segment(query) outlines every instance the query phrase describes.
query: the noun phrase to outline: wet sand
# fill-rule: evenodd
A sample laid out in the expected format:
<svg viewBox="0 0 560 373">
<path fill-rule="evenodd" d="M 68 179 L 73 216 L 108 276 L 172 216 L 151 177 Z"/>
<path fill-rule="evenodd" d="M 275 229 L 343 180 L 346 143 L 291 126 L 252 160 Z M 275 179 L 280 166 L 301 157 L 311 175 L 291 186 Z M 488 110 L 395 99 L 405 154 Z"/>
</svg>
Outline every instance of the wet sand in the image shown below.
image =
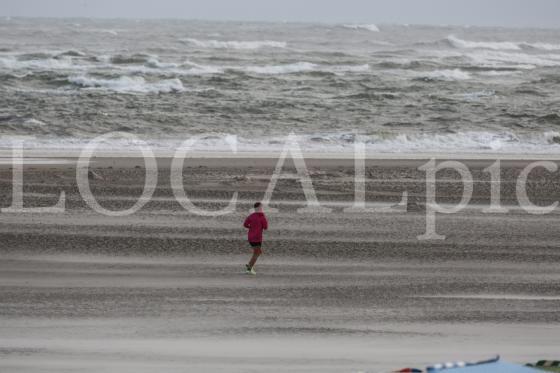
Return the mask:
<svg viewBox="0 0 560 373">
<path fill-rule="evenodd" d="M 425 189 L 424 173 L 416 169 L 422 160 L 375 160 L 367 163 L 366 199 L 370 207 L 394 206 L 390 212 L 344 213 L 354 200 L 353 165 L 345 161 L 324 160 L 308 163 L 318 198 L 332 213 L 297 214 L 305 201 L 298 181 L 280 179 L 271 204 L 280 211 L 269 215 L 270 226 L 256 278 L 243 275 L 243 267 L 250 253 L 241 224 L 253 201 L 261 199 L 268 184 L 274 161 L 194 160 L 185 171 L 185 189 L 196 205 L 206 209 L 224 208 L 235 190 L 240 194 L 236 212 L 220 217 L 200 217 L 186 211 L 173 198 L 166 161 L 160 160 L 159 185 L 151 201 L 140 211 L 128 217 L 108 217 L 96 213 L 83 202 L 75 184 L 75 169 L 71 162 L 57 165 L 36 163 L 25 167 L 24 196 L 25 207 L 54 205 L 61 191 L 67 193 L 65 214 L 0 214 L 0 370 L 23 372 L 73 371 L 110 372 L 197 371 L 220 372 L 274 371 L 279 372 L 380 372 L 412 365 L 419 367 L 442 360 L 487 358 L 498 353 L 511 362 L 531 362 L 543 358 L 557 358 L 560 298 L 558 211 L 542 216 L 529 214 L 516 206 L 515 181 L 524 162 L 510 161 L 502 169 L 502 202 L 512 208 L 508 214 L 484 214 L 481 210 L 489 204 L 489 175 L 481 171 L 493 161 L 469 161 L 475 180 L 474 196 L 469 208 L 455 215 L 438 215 L 437 232 L 448 236 L 445 241 L 418 241 L 417 236 L 425 232 L 425 219 L 422 206 Z M 91 181 L 92 190 L 101 205 L 112 210 L 130 208 L 143 191 L 144 171 L 139 160 L 98 159 L 93 170 L 101 177 Z M 531 174 L 527 191 L 534 204 L 547 205 L 560 198 L 560 177 L 540 169 Z M 438 201 L 450 204 L 459 200 L 463 189 L 456 173 L 443 171 L 438 186 Z M 1 207 L 11 204 L 11 170 L 0 168 Z M 412 203 L 399 206 L 404 190 Z"/>
</svg>

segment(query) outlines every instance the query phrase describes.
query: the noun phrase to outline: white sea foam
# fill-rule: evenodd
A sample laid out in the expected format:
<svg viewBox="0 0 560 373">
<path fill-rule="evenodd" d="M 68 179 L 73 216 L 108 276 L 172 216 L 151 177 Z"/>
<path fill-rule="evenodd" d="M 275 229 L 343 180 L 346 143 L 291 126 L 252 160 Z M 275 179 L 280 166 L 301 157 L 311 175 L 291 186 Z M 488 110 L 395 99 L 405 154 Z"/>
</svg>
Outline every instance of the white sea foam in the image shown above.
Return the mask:
<svg viewBox="0 0 560 373">
<path fill-rule="evenodd" d="M 467 131 L 458 133 L 446 134 L 442 133 L 436 134 L 408 134 L 402 133 L 393 137 L 389 136 L 373 136 L 366 146 L 370 151 L 389 152 L 412 152 L 416 153 L 429 152 L 468 152 L 523 153 L 560 153 L 560 146 L 557 142 L 560 138 L 560 133 L 552 131 L 540 133 L 518 134 L 511 132 Z"/>
<path fill-rule="evenodd" d="M 532 48 L 546 50 L 551 51 L 560 50 L 560 44 L 539 43 L 522 43 L 522 45 Z"/>
<path fill-rule="evenodd" d="M 367 64 L 359 65 L 323 65 L 306 62 L 297 62 L 289 64 L 271 65 L 251 65 L 247 66 L 231 65 L 225 65 L 221 66 L 200 64 L 191 61 L 187 61 L 182 64 L 170 63 L 162 63 L 156 58 L 150 58 L 146 64 L 142 65 L 135 65 L 113 66 L 120 70 L 135 74 L 174 76 L 203 75 L 222 74 L 228 71 L 237 71 L 262 75 L 276 75 L 300 73 L 313 72 L 321 72 L 337 74 L 356 73 L 364 73 L 369 71 L 371 67 Z"/>
<path fill-rule="evenodd" d="M 539 54 L 537 55 L 522 53 L 498 51 L 482 50 L 466 54 L 466 56 L 472 60 L 476 66 L 485 67 L 499 67 L 503 68 L 507 67 L 511 67 L 519 69 L 530 69 L 538 67 L 549 67 L 560 66 L 560 55 L 550 54 Z"/>
<path fill-rule="evenodd" d="M 160 62 L 156 56 L 152 56 L 147 60 L 146 64 L 148 67 L 157 68 L 167 69 L 171 68 L 177 68 L 179 64 L 171 63 L 166 63 Z"/>
<path fill-rule="evenodd" d="M 67 78 L 69 82 L 81 87 L 102 89 L 122 93 L 162 93 L 181 92 L 185 91 L 185 88 L 180 80 L 176 78 L 175 79 L 163 80 L 155 82 L 148 82 L 142 77 L 134 77 L 122 76 L 116 79 L 102 79 L 94 78 L 81 75 L 83 76 L 75 76 Z"/>
<path fill-rule="evenodd" d="M 475 154 L 481 152 L 491 154 L 560 154 L 560 133 L 555 131 L 520 134 L 509 132 L 467 131 L 456 133 L 406 133 L 390 134 L 384 133 L 368 135 L 365 139 L 367 154 L 383 153 L 388 154 L 421 154 L 450 153 Z M 351 155 L 354 151 L 354 133 L 320 133 L 296 136 L 297 143 L 304 153 L 343 154 Z M 247 138 L 236 136 L 238 152 L 281 153 L 287 138 L 280 136 L 274 137 Z M 56 149 L 81 150 L 87 143 L 88 139 L 68 138 L 59 138 L 55 139 L 39 139 L 26 142 L 26 146 L 37 149 Z M 225 140 L 229 135 L 218 136 L 220 134 L 196 141 L 192 150 L 198 152 L 231 152 L 231 143 Z M 173 139 L 145 139 L 150 147 L 157 152 L 175 151 L 185 139 L 191 138 L 187 134 L 181 135 L 177 134 Z M 102 142 L 99 150 L 124 152 L 137 151 L 136 141 L 115 139 Z M 9 147 L 12 143 L 0 141 L 0 147 Z"/>
<path fill-rule="evenodd" d="M 110 64 L 111 62 L 112 57 L 111 55 L 103 54 L 104 55 L 99 55 L 94 57 L 96 61 L 107 64 Z"/>
<path fill-rule="evenodd" d="M 370 71 L 370 67 L 369 64 L 363 64 L 361 65 L 343 65 L 325 66 L 321 67 L 327 72 L 340 73 L 359 73 L 366 72 Z"/>
<path fill-rule="evenodd" d="M 554 44 L 538 42 L 534 43 L 506 41 L 496 41 L 492 42 L 486 41 L 470 41 L 461 39 L 453 35 L 449 35 L 446 40 L 456 48 L 463 49 L 481 49 L 504 50 L 520 50 L 524 48 L 540 49 L 550 51 L 560 50 L 560 44 Z"/>
<path fill-rule="evenodd" d="M 42 71 L 63 70 L 80 69 L 85 67 L 73 64 L 72 58 L 68 56 L 57 58 L 36 59 L 30 60 L 19 60 L 14 56 L 0 57 L 0 67 L 10 70 L 33 70 Z"/>
<path fill-rule="evenodd" d="M 456 133 L 446 134 L 401 133 L 396 135 L 378 134 L 370 135 L 366 143 L 367 152 L 408 153 L 453 152 L 468 152 L 525 153 L 560 153 L 560 146 L 557 142 L 560 138 L 560 133 L 554 131 L 526 134 L 517 134 L 512 132 L 467 131 Z M 302 148 L 317 149 L 317 142 L 328 151 L 345 150 L 353 147 L 353 143 L 349 141 L 348 134 L 332 134 L 328 135 L 317 135 L 301 138 Z M 327 141 L 317 141 L 316 138 L 323 138 Z"/>
<path fill-rule="evenodd" d="M 554 138 L 560 135 L 556 132 L 549 132 L 522 136 L 511 132 L 503 132 L 499 133 L 487 131 L 469 131 L 453 134 L 401 134 L 393 139 L 384 139 L 377 143 L 379 151 L 408 152 L 450 151 L 465 152 L 477 152 L 481 151 L 488 152 L 507 153 L 511 152 L 546 153 L 555 153 L 560 152 L 560 146 L 554 142 Z"/>
<path fill-rule="evenodd" d="M 196 76 L 201 75 L 224 74 L 224 67 L 198 64 L 188 61 L 182 64 L 170 63 L 162 63 L 157 60 L 149 61 L 144 65 L 132 65 L 118 66 L 117 68 L 128 73 L 147 75 L 159 75 L 168 77 L 183 76 Z"/>
<path fill-rule="evenodd" d="M 204 65 L 200 64 L 190 61 L 186 61 L 184 65 L 190 67 L 186 71 L 187 75 L 199 75 L 216 74 L 220 74 L 224 72 L 224 68 L 220 66 Z"/>
<path fill-rule="evenodd" d="M 255 66 L 249 66 L 241 69 L 250 73 L 265 74 L 275 75 L 278 74 L 286 74 L 302 72 L 307 72 L 314 71 L 318 70 L 319 66 L 315 64 L 306 62 L 299 62 L 297 63 L 281 65 Z"/>
<path fill-rule="evenodd" d="M 367 72 L 370 68 L 368 64 L 362 65 L 322 65 L 306 62 L 297 62 L 297 63 L 278 65 L 250 66 L 239 68 L 231 68 L 234 69 L 240 69 L 246 72 L 267 75 L 274 75 L 298 73 L 313 72 L 324 72 L 338 74 Z"/>
<path fill-rule="evenodd" d="M 42 121 L 32 118 L 27 120 L 24 123 L 25 126 L 29 126 L 33 127 L 40 126 L 44 126 L 47 124 L 43 122 Z"/>
<path fill-rule="evenodd" d="M 476 48 L 486 49 L 501 50 L 518 50 L 522 48 L 516 43 L 512 42 L 491 42 L 469 41 L 460 39 L 452 35 L 451 35 L 446 38 L 454 47 L 459 48 L 473 49 Z"/>
<path fill-rule="evenodd" d="M 520 71 L 504 70 L 489 70 L 487 71 L 482 71 L 478 72 L 478 76 L 479 75 L 494 77 L 507 76 L 516 75 L 520 74 Z"/>
<path fill-rule="evenodd" d="M 373 32 L 378 32 L 381 30 L 374 24 L 346 24 L 342 26 L 345 28 L 357 30 L 365 30 Z"/>
<path fill-rule="evenodd" d="M 181 39 L 181 41 L 201 48 L 220 49 L 231 49 L 250 50 L 264 48 L 287 48 L 287 42 L 271 41 L 267 40 L 263 41 L 230 41 L 208 40 L 202 40 L 191 38 L 187 38 L 185 39 Z"/>
<path fill-rule="evenodd" d="M 501 69 L 510 69 L 519 70 L 534 69 L 538 67 L 549 67 L 560 66 L 560 54 L 548 53 L 532 54 L 513 51 L 486 50 L 481 49 L 458 52 L 449 50 L 430 50 L 430 58 L 445 59 L 469 59 L 472 66 L 479 67 Z"/>
<path fill-rule="evenodd" d="M 162 71 L 160 70 L 168 70 L 180 74 L 180 64 L 172 62 L 160 62 L 158 55 L 150 55 L 146 56 L 142 55 L 138 56 L 117 56 L 101 55 L 96 57 L 96 60 L 106 65 L 105 67 L 109 67 L 115 69 L 122 69 L 137 73 L 157 73 Z M 143 66 L 138 64 L 143 62 Z M 119 62 L 115 64 L 115 60 Z"/>
</svg>

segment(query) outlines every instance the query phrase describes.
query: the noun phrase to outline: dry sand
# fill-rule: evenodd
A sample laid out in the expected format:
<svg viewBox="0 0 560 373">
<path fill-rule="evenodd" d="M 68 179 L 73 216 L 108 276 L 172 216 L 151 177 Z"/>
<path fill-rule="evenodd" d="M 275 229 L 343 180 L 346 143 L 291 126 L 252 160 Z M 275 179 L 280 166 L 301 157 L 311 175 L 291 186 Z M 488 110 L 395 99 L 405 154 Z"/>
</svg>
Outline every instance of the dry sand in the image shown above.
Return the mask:
<svg viewBox="0 0 560 373">
<path fill-rule="evenodd" d="M 280 180 L 272 201 L 281 211 L 269 215 L 270 226 L 256 278 L 242 274 L 250 252 L 241 223 L 253 202 L 263 197 L 275 160 L 219 159 L 190 160 L 185 172 L 185 189 L 200 208 L 223 208 L 236 190 L 240 200 L 235 213 L 220 217 L 200 217 L 187 212 L 176 202 L 169 186 L 168 160 L 160 159 L 159 183 L 153 199 L 140 211 L 128 217 L 108 217 L 95 213 L 83 201 L 76 188 L 73 160 L 34 163 L 25 167 L 24 198 L 26 207 L 53 205 L 61 191 L 66 191 L 66 212 L 62 214 L 0 214 L 0 371 L 5 372 L 241 372 L 256 371 L 279 372 L 379 372 L 411 365 L 420 367 L 446 359 L 482 359 L 498 353 L 512 362 L 530 362 L 542 358 L 558 358 L 560 293 L 558 212 L 543 216 L 531 215 L 516 207 L 515 181 L 524 162 L 509 161 L 502 170 L 502 201 L 513 208 L 508 214 L 483 214 L 481 209 L 489 203 L 489 176 L 481 171 L 493 161 L 469 160 L 476 183 L 471 207 L 457 214 L 438 217 L 438 233 L 447 235 L 447 241 L 418 241 L 416 236 L 424 232 L 425 213 L 400 207 L 389 213 L 342 213 L 353 201 L 353 165 L 347 160 L 316 160 L 308 162 L 319 201 L 334 210 L 329 214 L 297 214 L 296 209 L 305 205 L 299 182 Z M 397 204 L 406 190 L 414 203 L 423 205 L 424 173 L 416 169 L 425 160 L 375 160 L 367 162 L 367 200 L 372 206 Z M 91 181 L 93 192 L 104 208 L 125 209 L 135 204 L 144 184 L 142 161 L 129 158 L 97 158 L 93 169 L 102 178 Z M 560 177 L 539 169 L 531 174 L 528 190 L 533 203 L 547 205 L 560 198 Z M 456 173 L 443 171 L 437 200 L 450 203 L 459 200 L 463 189 Z M 6 165 L 0 171 L 1 207 L 11 204 L 11 172 Z"/>
</svg>

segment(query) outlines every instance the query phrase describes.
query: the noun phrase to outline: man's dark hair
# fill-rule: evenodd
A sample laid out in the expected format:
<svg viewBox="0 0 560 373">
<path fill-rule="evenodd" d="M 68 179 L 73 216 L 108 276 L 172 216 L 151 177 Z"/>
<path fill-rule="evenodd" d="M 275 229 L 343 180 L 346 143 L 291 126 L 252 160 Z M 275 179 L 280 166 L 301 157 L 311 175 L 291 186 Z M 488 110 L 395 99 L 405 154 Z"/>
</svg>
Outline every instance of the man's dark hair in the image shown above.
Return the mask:
<svg viewBox="0 0 560 373">
<path fill-rule="evenodd" d="M 256 209 L 260 207 L 262 205 L 261 202 L 257 202 L 254 204 L 254 208 Z"/>
</svg>

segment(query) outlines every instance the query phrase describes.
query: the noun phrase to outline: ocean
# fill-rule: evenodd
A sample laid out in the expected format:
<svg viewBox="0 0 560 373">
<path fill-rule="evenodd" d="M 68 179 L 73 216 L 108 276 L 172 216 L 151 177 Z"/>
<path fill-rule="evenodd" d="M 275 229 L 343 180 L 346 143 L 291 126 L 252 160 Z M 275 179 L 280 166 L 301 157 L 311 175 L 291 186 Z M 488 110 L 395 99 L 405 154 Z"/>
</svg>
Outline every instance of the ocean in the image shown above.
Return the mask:
<svg viewBox="0 0 560 373">
<path fill-rule="evenodd" d="M 473 153 L 554 154 L 560 151 L 560 29 L 527 29 L 401 25 L 219 22 L 176 20 L 123 20 L 2 18 L 0 22 L 0 148 L 10 147 L 10 136 L 35 136 L 24 144 L 33 149 L 78 149 L 96 136 L 114 131 L 134 134 L 156 149 L 172 150 L 194 135 L 200 136 L 197 151 L 218 151 L 230 148 L 224 136 L 236 135 L 239 151 L 275 151 L 281 149 L 288 134 L 294 132 L 304 152 L 350 152 L 356 139 L 365 140 L 368 153 L 412 153 L 435 152 Z M 109 149 L 132 149 L 137 142 L 115 138 L 103 144 Z"/>
</svg>

